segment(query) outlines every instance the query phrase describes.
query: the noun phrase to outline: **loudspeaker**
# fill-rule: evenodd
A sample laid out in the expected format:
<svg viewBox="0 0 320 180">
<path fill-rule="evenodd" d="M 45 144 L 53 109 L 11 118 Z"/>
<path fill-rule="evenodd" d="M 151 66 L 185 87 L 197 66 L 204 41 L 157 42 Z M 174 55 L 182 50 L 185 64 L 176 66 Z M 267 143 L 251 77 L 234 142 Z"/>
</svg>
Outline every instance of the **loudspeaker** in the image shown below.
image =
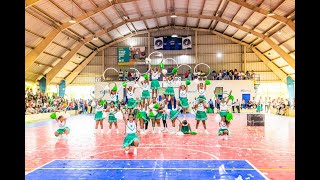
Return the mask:
<svg viewBox="0 0 320 180">
<path fill-rule="evenodd" d="M 264 126 L 265 116 L 265 114 L 247 114 L 247 126 Z"/>
</svg>

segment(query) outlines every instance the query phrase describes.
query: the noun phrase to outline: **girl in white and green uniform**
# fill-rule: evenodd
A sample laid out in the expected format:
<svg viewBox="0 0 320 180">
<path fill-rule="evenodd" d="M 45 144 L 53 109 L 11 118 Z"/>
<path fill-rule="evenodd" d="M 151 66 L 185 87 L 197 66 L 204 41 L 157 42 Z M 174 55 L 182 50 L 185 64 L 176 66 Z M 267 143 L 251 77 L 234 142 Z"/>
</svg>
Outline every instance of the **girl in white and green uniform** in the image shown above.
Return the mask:
<svg viewBox="0 0 320 180">
<path fill-rule="evenodd" d="M 206 101 L 206 96 L 205 98 L 206 88 L 206 84 L 202 83 L 201 83 L 197 85 L 198 95 L 197 101 L 199 101 L 199 98 L 202 98 L 205 103 Z"/>
<path fill-rule="evenodd" d="M 126 136 L 123 142 L 122 148 L 125 148 L 125 153 L 128 154 L 130 149 L 130 146 L 134 146 L 134 150 L 133 154 L 136 155 L 137 153 L 137 148 L 140 142 L 140 140 L 136 133 L 137 133 L 137 122 L 134 118 L 133 114 L 129 114 L 127 120 L 125 120 L 125 132 Z"/>
<path fill-rule="evenodd" d="M 217 95 L 216 98 L 217 102 L 220 106 L 220 116 L 222 117 L 226 117 L 226 116 L 228 113 L 228 108 L 227 103 L 229 102 L 230 96 L 228 97 L 226 101 L 225 100 L 223 97 L 220 102 L 220 100 Z M 231 90 L 229 94 L 231 94 L 232 90 Z"/>
<path fill-rule="evenodd" d="M 146 114 L 147 111 L 148 103 L 144 104 L 141 102 L 140 101 L 139 108 L 139 113 L 138 118 L 140 122 L 140 130 L 139 130 L 141 134 L 144 134 L 145 132 L 145 125 L 146 123 L 146 127 L 147 129 L 147 125 L 150 120 L 147 116 L 147 112 Z"/>
<path fill-rule="evenodd" d="M 170 119 L 172 123 L 172 126 L 171 133 L 176 133 L 177 130 L 175 128 L 175 122 L 180 112 L 180 108 L 177 105 L 176 99 L 174 97 L 173 102 L 172 104 L 172 101 L 169 101 L 167 104 L 168 110 L 170 110 Z"/>
<path fill-rule="evenodd" d="M 186 112 L 189 107 L 189 103 L 187 97 L 188 90 L 188 86 L 182 85 L 179 88 L 179 104 L 178 102 L 179 106 L 181 106 L 182 107 L 184 115 L 184 119 L 186 119 Z"/>
<path fill-rule="evenodd" d="M 62 137 L 62 134 L 66 134 L 67 137 L 70 132 L 70 129 L 66 126 L 66 122 L 67 118 L 63 116 L 60 116 L 57 118 L 56 119 L 58 125 L 58 129 L 54 132 L 54 134 L 57 138 L 60 135 L 59 139 L 60 138 Z"/>
<path fill-rule="evenodd" d="M 208 132 L 206 128 L 206 124 L 205 122 L 207 119 L 206 109 L 208 108 L 207 102 L 206 104 L 203 99 L 200 96 L 199 101 L 195 106 L 196 111 L 196 115 L 195 119 L 197 120 L 196 127 L 195 133 L 196 131 L 197 133 L 197 131 L 200 121 L 202 121 L 203 126 L 205 130 L 205 133 L 208 134 Z"/>
<path fill-rule="evenodd" d="M 159 69 L 155 67 L 153 70 L 153 72 L 152 70 L 150 74 L 151 76 L 151 81 L 152 79 L 151 83 L 152 97 L 158 97 L 158 92 L 160 88 L 160 84 L 158 80 L 158 77 L 159 79 L 161 73 L 157 70 Z M 149 63 L 149 68 L 151 68 L 151 66 Z"/>
<path fill-rule="evenodd" d="M 104 104 L 102 100 L 101 100 L 97 106 L 96 109 L 96 111 L 94 119 L 96 121 L 95 130 L 96 132 L 94 133 L 97 133 L 99 124 L 100 124 L 101 129 L 101 133 L 103 133 L 103 119 L 104 121 L 105 117 L 103 117 L 103 112 L 104 108 L 103 106 Z"/>
<path fill-rule="evenodd" d="M 153 107 L 157 104 L 158 104 L 157 99 L 154 97 L 153 97 L 149 104 L 149 118 L 151 119 L 152 123 L 152 133 L 158 132 L 159 134 L 160 132 L 160 121 L 161 117 L 159 117 L 159 115 L 158 108 Z M 155 127 L 155 125 L 157 122 L 157 127 Z"/>
<path fill-rule="evenodd" d="M 163 132 L 167 132 L 167 121 L 166 123 L 167 115 L 167 100 L 166 100 L 164 95 L 162 95 L 161 98 L 162 98 L 160 102 L 159 103 L 160 107 L 160 111 L 162 114 L 162 120 L 164 128 L 163 127 Z"/>
<path fill-rule="evenodd" d="M 117 106 L 118 100 L 118 94 L 119 94 L 116 86 L 110 91 L 110 95 L 111 101 L 113 101 L 115 106 L 117 107 L 118 105 Z"/>
<path fill-rule="evenodd" d="M 127 87 L 129 88 L 125 88 L 126 90 L 126 92 L 128 100 L 127 108 L 129 109 L 129 113 L 128 111 L 129 114 L 133 114 L 133 110 L 137 105 L 136 97 L 135 96 L 134 91 L 135 93 L 135 88 L 134 88 L 131 86 Z"/>
<path fill-rule="evenodd" d="M 173 87 L 175 82 L 174 81 L 174 80 L 176 76 L 176 74 L 170 76 L 166 76 L 166 74 L 164 74 L 164 76 L 167 80 L 167 87 L 164 93 L 165 95 L 167 100 L 172 102 L 173 103 L 174 96 L 175 94 L 174 89 Z"/>
<path fill-rule="evenodd" d="M 190 134 L 191 133 L 191 129 L 190 124 L 186 121 L 188 120 L 183 120 L 182 123 L 180 123 L 179 127 L 180 131 L 184 134 Z"/>
<path fill-rule="evenodd" d="M 229 134 L 228 123 L 226 121 L 226 117 L 224 116 L 222 117 L 221 118 L 221 122 L 220 120 L 219 125 L 218 136 L 222 136 L 224 140 L 227 140 L 227 138 Z"/>
<path fill-rule="evenodd" d="M 141 98 L 144 105 L 145 103 L 146 98 L 147 100 L 150 99 L 149 85 L 149 81 L 147 79 L 145 80 L 142 82 L 141 81 L 142 87 L 142 93 Z"/>
<path fill-rule="evenodd" d="M 116 132 L 117 134 L 119 133 L 117 123 L 117 117 L 116 119 L 115 115 L 117 112 L 117 107 L 115 107 L 113 100 L 111 103 L 110 101 L 110 105 L 106 110 L 106 112 L 109 112 L 108 120 L 109 124 L 109 129 L 107 133 L 110 133 L 111 131 L 112 125 L 114 122 L 114 124 L 116 128 Z"/>
</svg>

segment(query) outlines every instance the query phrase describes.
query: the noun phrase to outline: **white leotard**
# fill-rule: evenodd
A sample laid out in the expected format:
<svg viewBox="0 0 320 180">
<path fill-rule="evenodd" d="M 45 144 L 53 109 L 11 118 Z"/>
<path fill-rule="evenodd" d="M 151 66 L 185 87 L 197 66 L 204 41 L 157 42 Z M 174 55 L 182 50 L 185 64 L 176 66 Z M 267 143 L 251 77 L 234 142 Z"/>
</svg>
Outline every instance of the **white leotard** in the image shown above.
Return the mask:
<svg viewBox="0 0 320 180">
<path fill-rule="evenodd" d="M 66 121 L 61 122 L 59 119 L 57 123 L 58 123 L 58 128 L 61 129 L 67 128 L 66 127 Z"/>
<path fill-rule="evenodd" d="M 226 122 L 222 121 L 219 123 L 220 130 L 221 129 L 228 129 L 227 124 L 226 126 Z"/>
<path fill-rule="evenodd" d="M 132 133 L 136 133 L 136 125 L 134 121 L 132 123 L 128 121 L 126 127 L 126 132 L 127 134 Z"/>
<path fill-rule="evenodd" d="M 167 80 L 167 87 L 173 87 L 174 83 L 174 81 L 172 80 Z"/>
<path fill-rule="evenodd" d="M 103 110 L 103 106 L 99 105 L 96 107 L 96 112 L 104 111 Z"/>
<path fill-rule="evenodd" d="M 143 84 L 142 86 L 143 92 L 145 90 L 149 90 L 149 88 L 148 84 Z"/>
<path fill-rule="evenodd" d="M 187 97 L 187 93 L 186 90 L 180 90 L 180 97 L 182 98 L 186 98 Z"/>
<path fill-rule="evenodd" d="M 197 109 L 197 111 L 205 111 L 204 104 L 203 103 L 199 103 Z"/>
<path fill-rule="evenodd" d="M 199 88 L 199 92 L 198 90 L 199 96 L 205 96 L 205 89 L 204 88 L 202 89 Z"/>
<path fill-rule="evenodd" d="M 110 94 L 110 97 L 112 101 L 116 102 L 117 101 L 117 97 L 118 93 L 114 94 Z"/>
<path fill-rule="evenodd" d="M 153 71 L 151 74 L 151 79 L 154 80 L 158 80 L 159 76 L 158 72 L 154 73 Z"/>
<path fill-rule="evenodd" d="M 109 112 L 112 114 L 115 114 L 116 112 L 115 108 L 110 108 Z"/>
<path fill-rule="evenodd" d="M 128 99 L 132 98 L 135 99 L 135 96 L 133 91 L 129 91 L 128 89 L 127 93 L 127 97 Z"/>
<path fill-rule="evenodd" d="M 228 109 L 227 104 L 226 103 L 222 103 L 221 101 L 220 106 L 220 111 L 227 111 Z"/>
</svg>

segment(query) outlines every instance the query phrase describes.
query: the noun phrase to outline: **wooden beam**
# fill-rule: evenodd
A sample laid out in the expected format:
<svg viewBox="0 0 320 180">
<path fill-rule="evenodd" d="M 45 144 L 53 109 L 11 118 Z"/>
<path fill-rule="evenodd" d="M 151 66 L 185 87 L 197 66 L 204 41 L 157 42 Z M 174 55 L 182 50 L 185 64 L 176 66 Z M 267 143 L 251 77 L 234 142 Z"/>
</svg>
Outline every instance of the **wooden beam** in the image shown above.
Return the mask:
<svg viewBox="0 0 320 180">
<path fill-rule="evenodd" d="M 25 0 L 25 9 L 33 5 L 35 5 L 41 1 L 42 0 Z"/>
<path fill-rule="evenodd" d="M 260 13 L 267 16 L 267 14 L 270 12 L 254 5 L 250 4 L 247 3 L 242 0 L 228 0 L 230 1 L 247 8 L 259 13 Z M 269 17 L 284 23 L 289 26 L 292 30 L 295 30 L 295 23 L 291 20 L 285 17 L 284 17 L 276 14 L 272 16 L 269 16 Z"/>
</svg>

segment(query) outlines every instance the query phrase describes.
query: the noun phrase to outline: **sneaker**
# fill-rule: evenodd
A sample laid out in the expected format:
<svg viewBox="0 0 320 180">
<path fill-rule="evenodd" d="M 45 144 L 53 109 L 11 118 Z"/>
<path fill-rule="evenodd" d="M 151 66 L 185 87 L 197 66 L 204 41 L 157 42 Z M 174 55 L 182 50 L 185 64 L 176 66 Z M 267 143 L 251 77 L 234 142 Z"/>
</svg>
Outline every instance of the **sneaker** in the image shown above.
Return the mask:
<svg viewBox="0 0 320 180">
<path fill-rule="evenodd" d="M 228 140 L 228 136 L 226 135 L 225 134 L 224 140 Z"/>
<path fill-rule="evenodd" d="M 140 130 L 140 134 L 144 134 L 146 133 L 142 130 Z"/>
<path fill-rule="evenodd" d="M 207 130 L 205 130 L 205 134 L 209 134 Z"/>
<path fill-rule="evenodd" d="M 138 148 L 134 147 L 134 153 L 132 154 L 137 155 L 137 149 Z"/>
<path fill-rule="evenodd" d="M 194 132 L 198 133 L 197 128 Z"/>
<path fill-rule="evenodd" d="M 110 128 L 107 132 L 107 134 L 110 134 L 111 133 L 111 129 Z"/>
<path fill-rule="evenodd" d="M 60 141 L 62 139 L 62 135 L 59 135 L 58 138 Z"/>
<path fill-rule="evenodd" d="M 119 134 L 119 130 L 117 129 L 116 128 L 116 133 Z"/>
<path fill-rule="evenodd" d="M 128 151 L 126 150 L 125 149 L 125 154 L 128 154 L 129 153 L 129 149 Z"/>
<path fill-rule="evenodd" d="M 102 135 L 104 133 L 103 129 L 101 129 L 100 132 Z"/>
</svg>

